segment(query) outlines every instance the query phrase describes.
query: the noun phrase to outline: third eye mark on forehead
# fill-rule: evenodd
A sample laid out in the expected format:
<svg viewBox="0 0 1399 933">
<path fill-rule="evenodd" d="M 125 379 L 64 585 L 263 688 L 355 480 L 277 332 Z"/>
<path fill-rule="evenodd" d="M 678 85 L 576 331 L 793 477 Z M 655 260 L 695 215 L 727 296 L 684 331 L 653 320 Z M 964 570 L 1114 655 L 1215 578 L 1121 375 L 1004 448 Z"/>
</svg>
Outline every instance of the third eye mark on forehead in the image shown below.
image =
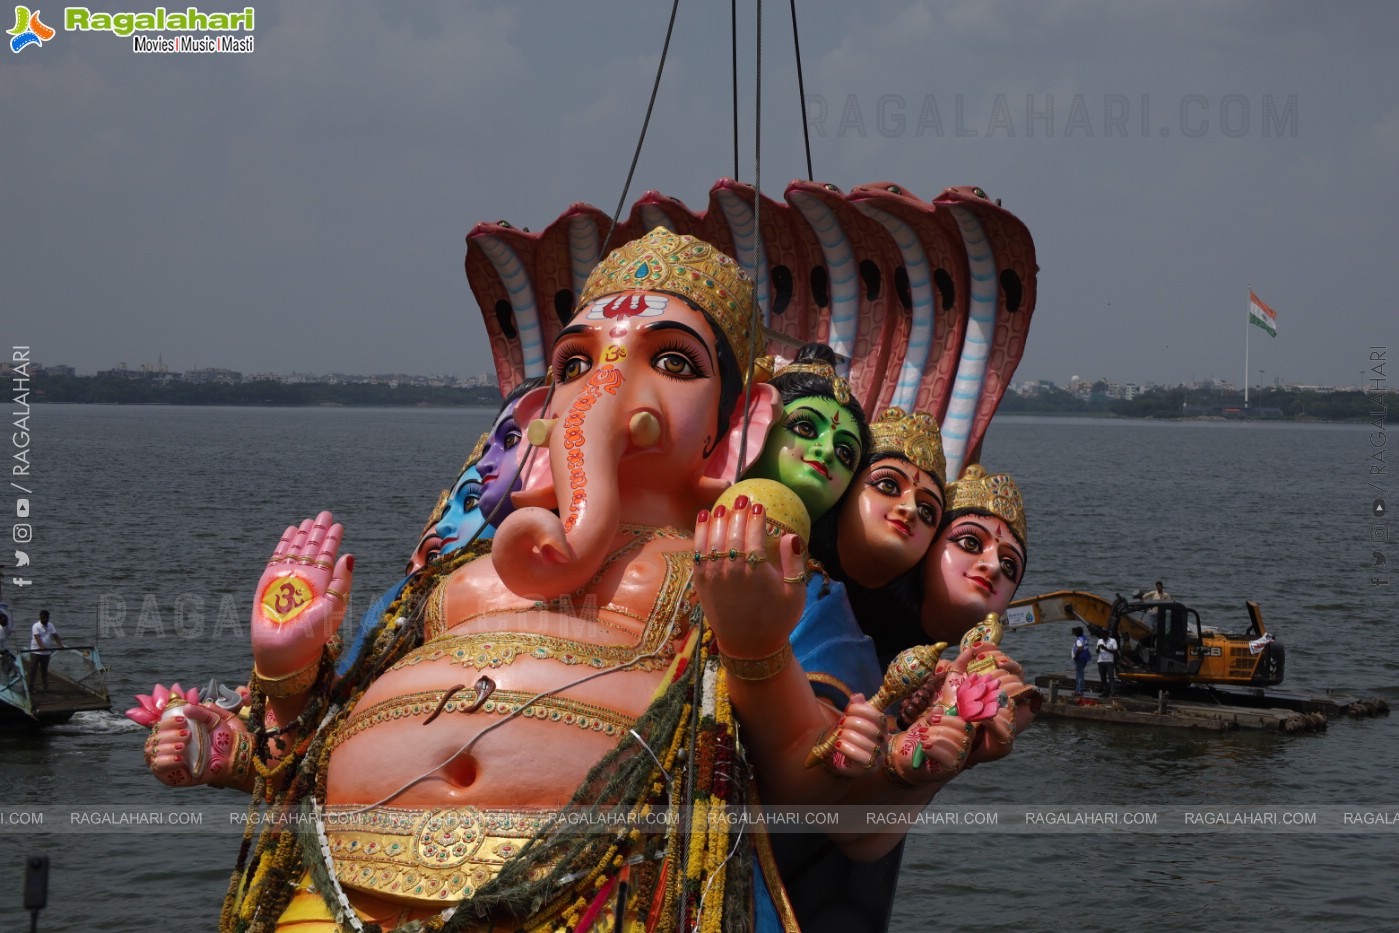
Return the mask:
<svg viewBox="0 0 1399 933">
<path fill-rule="evenodd" d="M 811 414 L 820 424 L 835 427 L 839 425 L 839 413 L 832 419 L 827 417 L 827 415 L 818 409 L 810 406 L 803 405 L 794 409 L 792 414 L 805 411 Z M 860 442 L 858 436 L 844 428 L 838 428 L 836 434 L 857 449 L 860 449 Z"/>
<path fill-rule="evenodd" d="M 924 478 L 921 470 L 915 468 L 911 482 L 908 475 L 901 466 L 890 463 L 882 463 L 875 467 L 875 472 L 882 472 L 886 471 L 896 474 L 906 482 L 911 484 L 917 491 L 922 492 L 937 500 L 938 496 L 932 484 L 924 485 Z"/>
<path fill-rule="evenodd" d="M 994 540 L 999 543 L 1003 539 L 999 527 L 994 531 L 974 519 L 965 519 L 953 527 L 952 534 L 968 529 L 977 529 L 985 538 Z M 1023 554 L 1013 541 L 1008 542 L 1016 556 L 1023 559 Z"/>
</svg>

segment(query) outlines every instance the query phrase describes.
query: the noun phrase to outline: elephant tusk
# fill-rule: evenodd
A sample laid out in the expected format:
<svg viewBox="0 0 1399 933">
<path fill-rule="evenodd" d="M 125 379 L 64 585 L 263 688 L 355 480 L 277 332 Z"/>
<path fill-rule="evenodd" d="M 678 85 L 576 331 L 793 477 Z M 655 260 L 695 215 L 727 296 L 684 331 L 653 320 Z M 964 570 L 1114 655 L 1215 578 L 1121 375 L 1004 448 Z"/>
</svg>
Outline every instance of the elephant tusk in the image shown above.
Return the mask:
<svg viewBox="0 0 1399 933">
<path fill-rule="evenodd" d="M 653 446 L 660 440 L 661 432 L 660 423 L 653 413 L 646 411 L 641 411 L 632 416 L 629 425 L 632 444 L 638 447 L 644 448 Z"/>
<path fill-rule="evenodd" d="M 533 421 L 529 424 L 526 434 L 528 440 L 531 445 L 538 447 L 546 446 L 558 418 L 541 419 Z"/>
</svg>

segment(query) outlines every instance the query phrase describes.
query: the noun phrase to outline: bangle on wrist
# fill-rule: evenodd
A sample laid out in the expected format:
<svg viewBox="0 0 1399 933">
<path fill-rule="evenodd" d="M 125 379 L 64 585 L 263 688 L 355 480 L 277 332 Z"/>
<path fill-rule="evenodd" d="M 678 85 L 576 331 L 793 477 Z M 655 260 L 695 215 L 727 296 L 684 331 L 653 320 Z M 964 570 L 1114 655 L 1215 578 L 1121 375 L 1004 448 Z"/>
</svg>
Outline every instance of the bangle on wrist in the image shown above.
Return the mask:
<svg viewBox="0 0 1399 933">
<path fill-rule="evenodd" d="M 885 750 L 883 771 L 887 779 L 900 788 L 914 788 L 919 786 L 908 779 L 897 770 L 896 761 L 896 756 L 892 747 L 886 746 Z"/>
<path fill-rule="evenodd" d="M 243 731 L 236 731 L 234 735 L 234 744 L 223 771 L 209 780 L 210 786 L 217 787 L 240 786 L 253 768 L 253 755 L 254 741 L 252 735 Z"/>
<path fill-rule="evenodd" d="M 741 680 L 757 682 L 767 680 L 777 675 L 793 660 L 793 652 L 789 641 L 784 643 L 778 650 L 764 657 L 751 659 L 733 657 L 719 650 L 720 665 L 733 676 Z"/>
<path fill-rule="evenodd" d="M 321 658 L 318 657 L 314 662 L 298 671 L 281 677 L 269 678 L 254 668 L 253 681 L 267 697 L 279 699 L 293 697 L 304 693 L 315 683 L 321 667 Z"/>
</svg>

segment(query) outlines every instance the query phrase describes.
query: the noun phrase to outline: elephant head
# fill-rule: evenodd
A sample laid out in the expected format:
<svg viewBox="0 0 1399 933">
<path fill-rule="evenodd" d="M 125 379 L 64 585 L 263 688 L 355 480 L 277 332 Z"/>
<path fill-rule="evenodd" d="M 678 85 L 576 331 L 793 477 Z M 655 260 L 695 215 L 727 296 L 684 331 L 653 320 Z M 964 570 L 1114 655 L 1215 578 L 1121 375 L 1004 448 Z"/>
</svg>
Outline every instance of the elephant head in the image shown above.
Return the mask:
<svg viewBox="0 0 1399 933">
<path fill-rule="evenodd" d="M 517 510 L 499 526 L 491 557 L 501 581 L 514 593 L 534 599 L 554 598 L 580 589 L 596 573 L 611 550 L 620 523 L 690 528 L 698 511 L 709 506 L 758 454 L 781 405 L 776 391 L 765 385 L 750 386 L 746 411 L 742 404 L 752 336 L 751 285 L 734 262 L 707 244 L 659 229 L 611 254 L 590 276 L 576 315 L 558 337 L 550 358 L 550 384 L 521 399 L 516 419 L 530 425 L 530 441 L 545 448 L 532 450 L 522 490 L 513 496 Z"/>
</svg>

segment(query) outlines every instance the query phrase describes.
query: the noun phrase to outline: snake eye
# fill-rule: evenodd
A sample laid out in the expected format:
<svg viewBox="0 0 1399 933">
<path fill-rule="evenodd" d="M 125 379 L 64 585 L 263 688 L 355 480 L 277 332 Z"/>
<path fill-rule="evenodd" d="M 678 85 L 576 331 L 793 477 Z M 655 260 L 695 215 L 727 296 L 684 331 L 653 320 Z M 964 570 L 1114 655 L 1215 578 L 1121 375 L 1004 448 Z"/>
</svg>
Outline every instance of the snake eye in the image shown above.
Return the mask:
<svg viewBox="0 0 1399 933">
<path fill-rule="evenodd" d="M 497 226 L 507 229 L 513 229 L 513 225 L 506 221 L 502 219 L 497 221 Z"/>
<path fill-rule="evenodd" d="M 837 193 L 841 193 L 839 187 L 833 184 L 827 183 L 822 186 L 827 190 L 832 191 Z"/>
<path fill-rule="evenodd" d="M 896 185 L 890 185 L 885 189 L 889 192 L 897 195 L 903 193 L 901 188 Z"/>
<path fill-rule="evenodd" d="M 989 196 L 987 194 L 982 188 L 978 187 L 973 187 L 973 194 L 980 198 L 989 200 Z"/>
</svg>

